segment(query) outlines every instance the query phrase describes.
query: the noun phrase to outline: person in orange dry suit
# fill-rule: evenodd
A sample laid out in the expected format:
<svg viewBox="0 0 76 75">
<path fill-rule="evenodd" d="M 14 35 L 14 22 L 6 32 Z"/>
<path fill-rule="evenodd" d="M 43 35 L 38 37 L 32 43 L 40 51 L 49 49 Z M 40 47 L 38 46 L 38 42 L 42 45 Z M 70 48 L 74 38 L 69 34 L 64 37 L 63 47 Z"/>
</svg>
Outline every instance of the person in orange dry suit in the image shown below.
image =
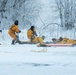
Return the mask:
<svg viewBox="0 0 76 75">
<path fill-rule="evenodd" d="M 30 26 L 32 27 L 29 29 L 28 28 L 27 35 L 28 39 L 30 39 L 30 42 L 33 43 L 43 43 L 43 39 L 45 38 L 41 37 L 36 37 L 38 36 L 36 32 L 36 30 L 34 26 Z"/>
<path fill-rule="evenodd" d="M 59 43 L 64 44 L 76 44 L 76 40 L 67 38 L 65 38 Z"/>
<path fill-rule="evenodd" d="M 53 38 L 52 40 L 54 43 L 65 44 L 76 44 L 76 40 L 72 39 L 66 38 L 59 37 L 61 38 L 57 39 Z"/>
<path fill-rule="evenodd" d="M 10 28 L 8 32 L 11 37 L 13 38 L 12 43 L 12 44 L 19 43 L 20 43 L 18 36 L 16 34 L 21 32 L 18 27 L 18 20 L 16 20 L 12 26 Z"/>
</svg>

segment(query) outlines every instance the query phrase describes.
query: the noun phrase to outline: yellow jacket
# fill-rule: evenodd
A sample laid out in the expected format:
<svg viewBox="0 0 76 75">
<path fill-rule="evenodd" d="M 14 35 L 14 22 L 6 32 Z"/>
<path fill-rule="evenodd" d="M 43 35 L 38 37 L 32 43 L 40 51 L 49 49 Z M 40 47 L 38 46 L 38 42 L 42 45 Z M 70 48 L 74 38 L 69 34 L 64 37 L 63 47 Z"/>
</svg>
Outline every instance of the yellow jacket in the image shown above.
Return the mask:
<svg viewBox="0 0 76 75">
<path fill-rule="evenodd" d="M 31 39 L 32 36 L 34 36 L 33 32 L 30 28 L 27 32 L 27 35 L 28 39 Z"/>
<path fill-rule="evenodd" d="M 76 44 L 76 41 L 71 39 L 67 40 L 66 44 Z"/>
<path fill-rule="evenodd" d="M 43 43 L 43 41 L 42 37 L 36 37 L 32 30 L 30 28 L 27 32 L 27 36 L 29 40 L 30 38 L 30 42 L 31 40 L 32 35 L 34 38 L 32 41 L 32 43 Z M 34 29 L 34 32 L 36 32 L 36 29 Z"/>
<path fill-rule="evenodd" d="M 64 44 L 76 44 L 76 41 L 68 38 L 65 38 L 59 43 Z"/>
<path fill-rule="evenodd" d="M 11 37 L 15 40 L 16 40 L 16 36 L 15 32 L 18 33 L 19 33 L 19 31 L 18 26 L 14 24 L 15 25 L 12 25 L 8 32 Z"/>
</svg>

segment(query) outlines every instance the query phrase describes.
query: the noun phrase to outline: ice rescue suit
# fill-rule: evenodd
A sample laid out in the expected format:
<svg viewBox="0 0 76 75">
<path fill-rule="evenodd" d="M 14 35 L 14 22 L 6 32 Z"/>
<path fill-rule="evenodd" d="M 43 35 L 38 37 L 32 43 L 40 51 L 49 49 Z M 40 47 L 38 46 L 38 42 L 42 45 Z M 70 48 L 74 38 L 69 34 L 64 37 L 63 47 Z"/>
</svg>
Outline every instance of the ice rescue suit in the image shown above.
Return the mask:
<svg viewBox="0 0 76 75">
<path fill-rule="evenodd" d="M 66 38 L 65 38 L 59 43 L 64 44 L 76 44 L 76 41 L 72 39 Z"/>
<path fill-rule="evenodd" d="M 16 40 L 16 34 L 14 33 L 19 33 L 19 31 L 18 26 L 14 24 L 15 25 L 12 25 L 8 32 L 11 37 L 15 40 Z"/>
<path fill-rule="evenodd" d="M 43 41 L 42 37 L 36 37 L 36 30 L 35 28 L 33 32 L 30 28 L 27 32 L 27 34 L 28 40 L 29 38 L 31 43 L 31 38 L 33 38 L 32 43 L 43 43 Z"/>
</svg>

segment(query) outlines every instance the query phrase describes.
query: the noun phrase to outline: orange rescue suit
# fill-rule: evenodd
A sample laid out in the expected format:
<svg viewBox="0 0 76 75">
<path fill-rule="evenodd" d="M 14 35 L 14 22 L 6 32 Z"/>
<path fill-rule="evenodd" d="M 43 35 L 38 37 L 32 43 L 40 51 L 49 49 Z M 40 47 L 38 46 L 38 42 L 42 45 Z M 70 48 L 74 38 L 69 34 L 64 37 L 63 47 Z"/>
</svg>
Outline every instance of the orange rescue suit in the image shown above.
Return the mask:
<svg viewBox="0 0 76 75">
<path fill-rule="evenodd" d="M 65 44 L 76 44 L 76 41 L 68 38 L 64 38 L 60 43 Z"/>
<path fill-rule="evenodd" d="M 33 32 L 30 28 L 27 32 L 27 35 L 28 39 L 31 39 L 32 36 L 34 36 Z"/>
<path fill-rule="evenodd" d="M 11 37 L 15 40 L 16 40 L 16 36 L 15 32 L 18 33 L 19 33 L 19 31 L 18 26 L 14 24 L 15 25 L 12 25 L 8 32 Z"/>
<path fill-rule="evenodd" d="M 43 41 L 42 37 L 36 37 L 31 29 L 30 28 L 27 32 L 27 35 L 28 39 L 31 39 L 32 35 L 34 38 L 32 42 L 35 43 L 43 43 Z M 36 30 L 33 31 L 36 32 Z"/>
</svg>

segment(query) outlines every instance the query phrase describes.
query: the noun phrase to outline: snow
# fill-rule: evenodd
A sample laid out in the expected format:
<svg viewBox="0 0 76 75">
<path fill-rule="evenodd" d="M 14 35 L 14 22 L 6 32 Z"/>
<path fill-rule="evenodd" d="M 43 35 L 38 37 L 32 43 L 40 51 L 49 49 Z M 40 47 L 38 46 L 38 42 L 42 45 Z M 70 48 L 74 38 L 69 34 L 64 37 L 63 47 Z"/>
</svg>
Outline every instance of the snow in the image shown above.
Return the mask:
<svg viewBox="0 0 76 75">
<path fill-rule="evenodd" d="M 12 38 L 8 35 L 8 29 L 7 31 L 5 30 L 4 29 L 2 33 L 0 33 L 0 36 L 1 34 L 0 39 L 1 37 L 0 42 L 2 45 L 0 45 L 0 75 L 76 75 L 76 59 L 75 61 L 76 57 L 76 47 L 37 47 L 37 43 L 36 45 L 28 44 L 21 45 L 17 44 L 15 45 L 11 45 Z M 19 34 L 20 38 L 20 40 L 25 41 L 27 41 L 28 40 L 26 34 L 27 30 L 21 30 L 21 33 Z"/>
<path fill-rule="evenodd" d="M 76 59 L 75 61 L 76 57 L 76 48 L 74 47 L 38 47 L 35 45 L 21 45 L 15 44 L 17 45 L 0 45 L 0 75 L 76 75 Z"/>
<path fill-rule="evenodd" d="M 11 45 L 12 38 L 8 35 L 8 30 L 6 32 L 6 28 L 7 29 L 9 29 L 11 24 L 13 24 L 13 20 L 18 19 L 19 21 L 19 23 L 20 27 L 25 24 L 27 24 L 23 22 L 28 19 L 29 20 L 29 18 L 25 19 L 23 17 L 25 13 L 25 18 L 26 16 L 27 11 L 22 13 L 23 10 L 20 12 L 16 10 L 13 11 L 13 8 L 8 8 L 14 5 L 14 1 L 8 0 L 7 4 L 6 5 L 6 9 L 8 9 L 9 10 L 4 13 L 3 14 L 4 17 L 7 17 L 7 19 L 1 17 L 0 20 L 1 20 L 0 29 L 2 29 L 2 33 L 0 33 L 0 43 L 3 45 L 0 45 L 0 75 L 76 75 L 76 47 L 37 47 L 37 43 L 36 45 L 27 44 L 21 45 L 17 44 L 15 45 Z M 50 42 L 52 38 L 59 38 L 60 36 L 65 37 L 71 38 L 72 39 L 76 39 L 75 28 L 74 30 L 62 31 L 61 31 L 62 29 L 57 26 L 51 26 L 47 28 L 49 29 L 42 31 L 44 30 L 40 29 L 39 28 L 45 27 L 44 24 L 47 25 L 51 23 L 57 22 L 55 23 L 60 23 L 60 20 L 57 18 L 56 17 L 59 13 L 54 11 L 55 7 L 55 3 L 54 0 L 39 0 L 42 4 L 43 9 L 39 12 L 41 12 L 38 17 L 39 17 L 37 21 L 33 24 L 36 25 L 38 27 L 38 32 L 40 31 L 40 34 L 45 36 L 46 34 L 46 37 L 44 41 L 46 41 Z M 27 30 L 21 30 L 21 33 L 19 34 L 21 42 L 22 41 L 26 41 L 28 40 L 26 34 Z M 20 15 L 16 18 L 13 16 L 16 15 L 17 17 L 16 13 L 17 11 Z M 32 21 L 28 21 L 33 23 L 31 18 L 31 20 Z M 21 9 L 25 6 L 23 5 L 24 6 L 19 9 Z M 24 29 L 26 28 L 25 26 Z"/>
<path fill-rule="evenodd" d="M 0 33 L 1 36 L 0 37 L 1 38 L 0 41 L 2 45 L 0 45 L 0 75 L 76 75 L 76 59 L 75 61 L 76 57 L 76 47 L 37 47 L 37 43 L 36 45 L 27 44 L 21 45 L 17 44 L 15 45 L 11 45 L 11 41 L 12 39 L 8 34 L 8 30 L 6 31 L 5 29 L 4 32 Z M 26 31 L 28 30 L 24 30 L 18 35 L 20 36 L 20 40 L 24 40 L 24 41 L 28 40 L 26 35 Z"/>
</svg>

